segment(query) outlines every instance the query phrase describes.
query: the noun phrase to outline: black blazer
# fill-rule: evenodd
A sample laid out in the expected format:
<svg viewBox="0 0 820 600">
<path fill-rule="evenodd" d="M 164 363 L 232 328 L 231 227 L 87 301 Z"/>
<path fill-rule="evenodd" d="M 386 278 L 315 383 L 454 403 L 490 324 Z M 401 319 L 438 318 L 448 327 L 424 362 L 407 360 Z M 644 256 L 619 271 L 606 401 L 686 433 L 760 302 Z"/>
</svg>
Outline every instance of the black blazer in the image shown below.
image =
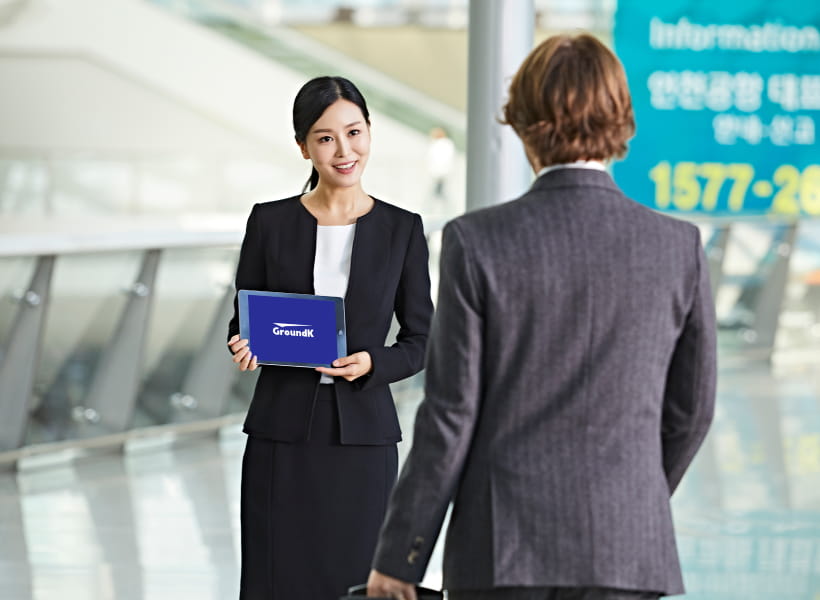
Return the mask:
<svg viewBox="0 0 820 600">
<path fill-rule="evenodd" d="M 348 352 L 369 351 L 374 368 L 371 373 L 352 382 L 336 377 L 334 383 L 338 400 L 341 443 L 346 444 L 378 445 L 400 441 L 401 433 L 389 384 L 419 372 L 423 367 L 425 349 L 432 312 L 427 246 L 420 216 L 376 199 L 371 211 L 357 220 L 352 252 L 349 282 L 345 300 Z M 313 272 L 316 243 L 317 221 L 296 196 L 287 199 L 254 205 L 250 215 L 240 254 L 235 283 L 237 290 L 244 289 L 314 294 Z M 263 365 L 243 428 L 246 433 L 280 441 L 302 441 L 309 438 L 311 417 L 321 375 L 313 369 Z M 394 311 L 400 327 L 395 344 L 384 347 Z M 229 322 L 228 339 L 240 331 L 236 298 L 233 317 Z"/>
</svg>

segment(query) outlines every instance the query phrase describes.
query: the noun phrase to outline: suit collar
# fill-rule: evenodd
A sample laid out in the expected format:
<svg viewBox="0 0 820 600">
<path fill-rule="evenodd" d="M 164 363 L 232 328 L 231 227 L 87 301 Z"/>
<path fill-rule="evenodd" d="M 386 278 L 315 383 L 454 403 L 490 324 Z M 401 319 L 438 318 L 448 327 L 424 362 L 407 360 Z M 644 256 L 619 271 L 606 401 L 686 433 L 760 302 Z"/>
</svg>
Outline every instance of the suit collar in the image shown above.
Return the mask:
<svg viewBox="0 0 820 600">
<path fill-rule="evenodd" d="M 368 287 L 380 288 L 385 278 L 385 269 L 389 263 L 391 231 L 385 219 L 389 211 L 384 211 L 384 203 L 374 198 L 374 205 L 370 211 L 357 219 L 351 256 L 351 263 L 346 296 L 346 304 L 351 307 L 360 305 L 356 295 L 364 294 Z M 287 291 L 310 294 L 315 293 L 313 274 L 316 247 L 317 219 L 302 205 L 299 195 L 290 199 L 293 204 L 293 210 L 289 212 L 291 221 L 284 223 L 279 232 L 279 256 L 288 256 L 288 270 Z"/>
<path fill-rule="evenodd" d="M 301 201 L 301 196 L 295 196 L 290 199 L 295 205 L 294 207 L 299 214 L 300 219 L 306 219 L 315 226 L 318 224 L 317 220 L 313 214 L 307 209 Z M 364 221 L 369 220 L 375 215 L 377 220 L 382 211 L 381 206 L 382 202 L 374 197 L 370 196 L 374 200 L 374 204 L 370 211 L 359 217 L 357 219 L 355 223 L 358 225 Z"/>
<path fill-rule="evenodd" d="M 614 181 L 608 172 L 594 169 L 580 168 L 563 168 L 550 171 L 536 179 L 532 185 L 530 191 L 542 191 L 562 187 L 586 187 L 591 186 L 608 188 L 616 191 L 619 189 Z"/>
<path fill-rule="evenodd" d="M 603 171 L 607 170 L 604 162 L 595 160 L 585 161 L 587 160 L 580 160 L 570 163 L 562 163 L 545 166 L 537 173 L 536 178 L 540 177 L 551 171 L 568 168 L 583 168 Z"/>
</svg>

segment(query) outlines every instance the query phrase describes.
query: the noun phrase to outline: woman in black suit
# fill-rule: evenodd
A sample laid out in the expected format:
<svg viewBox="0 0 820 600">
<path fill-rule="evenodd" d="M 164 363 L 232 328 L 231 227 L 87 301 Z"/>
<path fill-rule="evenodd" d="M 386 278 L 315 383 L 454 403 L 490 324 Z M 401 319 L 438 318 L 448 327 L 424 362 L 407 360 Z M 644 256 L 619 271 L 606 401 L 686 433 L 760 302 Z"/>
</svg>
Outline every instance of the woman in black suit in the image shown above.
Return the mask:
<svg viewBox="0 0 820 600">
<path fill-rule="evenodd" d="M 305 83 L 294 101 L 293 118 L 296 140 L 304 158 L 313 161 L 308 193 L 254 206 L 249 217 L 236 275 L 236 288 L 338 296 L 344 296 L 349 355 L 335 361 L 330 369 L 263 366 L 243 428 L 248 435 L 242 470 L 241 507 L 242 562 L 240 598 L 247 600 L 332 600 L 343 594 L 348 586 L 366 581 L 389 494 L 397 475 L 397 443 L 402 436 L 388 384 L 417 373 L 422 367 L 432 310 L 427 249 L 420 216 L 373 198 L 363 191 L 360 179 L 370 151 L 369 114 L 363 97 L 352 83 L 340 77 L 320 77 Z M 237 304 L 229 326 L 228 343 L 240 370 L 255 370 L 257 365 L 253 350 L 238 334 Z M 384 346 L 394 313 L 400 326 L 394 345 Z"/>
</svg>

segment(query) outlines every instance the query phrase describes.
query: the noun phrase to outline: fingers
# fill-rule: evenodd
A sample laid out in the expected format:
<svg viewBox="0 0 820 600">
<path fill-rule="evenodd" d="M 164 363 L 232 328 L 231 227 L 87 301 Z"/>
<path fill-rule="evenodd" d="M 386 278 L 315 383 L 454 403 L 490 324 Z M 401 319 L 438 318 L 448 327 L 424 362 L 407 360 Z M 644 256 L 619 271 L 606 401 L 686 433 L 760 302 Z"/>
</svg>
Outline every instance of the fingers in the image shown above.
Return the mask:
<svg viewBox="0 0 820 600">
<path fill-rule="evenodd" d="M 235 354 L 241 349 L 248 346 L 248 339 L 240 339 L 238 335 L 234 335 L 228 343 L 230 350 Z"/>
<path fill-rule="evenodd" d="M 332 362 L 332 366 L 338 368 L 350 366 L 357 367 L 360 371 L 365 368 L 369 369 L 370 359 L 368 352 L 361 351 L 348 356 L 338 358 Z"/>
<path fill-rule="evenodd" d="M 234 355 L 232 359 L 234 363 L 239 363 L 247 356 L 251 353 L 250 348 L 244 346 L 234 351 Z"/>
<path fill-rule="evenodd" d="M 240 371 L 244 371 L 249 370 L 254 371 L 257 367 L 257 357 L 253 355 L 249 350 L 244 356 L 239 365 Z"/>
<path fill-rule="evenodd" d="M 238 335 L 234 335 L 228 342 L 229 347 L 234 354 L 232 361 L 238 365 L 240 371 L 254 371 L 258 366 L 257 357 L 253 355 L 248 345 L 248 339 L 240 339 Z"/>
<path fill-rule="evenodd" d="M 367 584 L 367 595 L 370 597 L 387 597 L 402 600 L 417 600 L 416 589 L 412 583 L 405 582 L 383 574 L 375 570 L 371 570 Z"/>
<path fill-rule="evenodd" d="M 342 367 L 360 362 L 357 353 L 352 355 L 341 357 L 333 361 L 333 367 Z"/>
<path fill-rule="evenodd" d="M 417 600 L 417 596 L 415 586 L 411 584 L 401 583 L 400 584 L 392 586 L 391 585 L 390 596 L 399 600 Z"/>
<path fill-rule="evenodd" d="M 367 597 L 392 597 L 388 578 L 373 569 L 370 574 L 367 584 Z"/>
<path fill-rule="evenodd" d="M 369 372 L 372 367 L 372 361 L 368 352 L 362 351 L 348 356 L 338 358 L 334 360 L 331 367 L 317 367 L 316 370 L 324 374 L 332 376 L 342 377 L 348 381 L 353 381 Z"/>
<path fill-rule="evenodd" d="M 337 376 L 356 375 L 360 367 L 360 366 L 354 354 L 350 356 L 342 357 L 334 360 L 331 367 L 317 367 L 316 370 L 328 375 Z"/>
<path fill-rule="evenodd" d="M 248 369 L 247 368 L 252 358 L 252 354 L 249 348 L 244 348 L 237 353 L 234 358 L 234 362 L 238 363 L 240 371 L 244 371 Z"/>
<path fill-rule="evenodd" d="M 359 376 L 357 365 L 351 365 L 349 366 L 340 368 L 324 367 L 317 367 L 316 370 L 326 375 L 344 377 L 352 377 L 354 378 Z"/>
</svg>

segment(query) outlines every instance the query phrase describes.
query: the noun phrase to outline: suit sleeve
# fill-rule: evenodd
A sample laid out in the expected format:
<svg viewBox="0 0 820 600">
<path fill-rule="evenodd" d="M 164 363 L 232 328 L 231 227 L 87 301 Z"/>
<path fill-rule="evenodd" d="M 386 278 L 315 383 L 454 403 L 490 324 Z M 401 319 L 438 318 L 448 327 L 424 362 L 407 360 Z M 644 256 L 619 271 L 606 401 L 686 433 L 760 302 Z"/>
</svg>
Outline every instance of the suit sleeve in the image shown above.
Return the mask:
<svg viewBox="0 0 820 600">
<path fill-rule="evenodd" d="M 264 254 L 262 250 L 258 205 L 254 205 L 248 219 L 239 257 L 235 281 L 235 289 L 263 290 L 265 285 L 265 275 Z M 239 332 L 238 294 L 234 295 L 234 313 L 229 322 L 227 340 Z"/>
<path fill-rule="evenodd" d="M 716 362 L 716 325 L 714 305 L 710 289 L 709 276 L 705 255 L 697 235 L 697 286 L 691 307 L 673 353 L 667 375 L 662 420 L 663 465 L 669 487 L 670 494 L 674 492 L 704 439 L 713 418 L 715 401 L 717 369 Z"/>
<path fill-rule="evenodd" d="M 413 223 L 408 242 L 396 295 L 394 310 L 400 328 L 394 344 L 388 347 L 381 346 L 367 349 L 371 356 L 373 368 L 370 374 L 355 381 L 354 384 L 359 390 L 398 381 L 419 372 L 423 367 L 426 347 L 433 310 L 430 294 L 429 255 L 420 215 L 414 215 Z"/>
<path fill-rule="evenodd" d="M 426 364 L 425 397 L 416 414 L 413 444 L 391 497 L 373 563 L 374 569 L 408 582 L 420 582 L 426 569 L 450 501 L 454 494 L 464 466 L 479 413 L 482 384 L 482 337 L 483 323 L 482 306 L 473 274 L 474 266 L 462 240 L 457 223 L 451 223 L 444 229 L 440 265 L 440 281 L 438 301 L 432 327 Z"/>
</svg>

